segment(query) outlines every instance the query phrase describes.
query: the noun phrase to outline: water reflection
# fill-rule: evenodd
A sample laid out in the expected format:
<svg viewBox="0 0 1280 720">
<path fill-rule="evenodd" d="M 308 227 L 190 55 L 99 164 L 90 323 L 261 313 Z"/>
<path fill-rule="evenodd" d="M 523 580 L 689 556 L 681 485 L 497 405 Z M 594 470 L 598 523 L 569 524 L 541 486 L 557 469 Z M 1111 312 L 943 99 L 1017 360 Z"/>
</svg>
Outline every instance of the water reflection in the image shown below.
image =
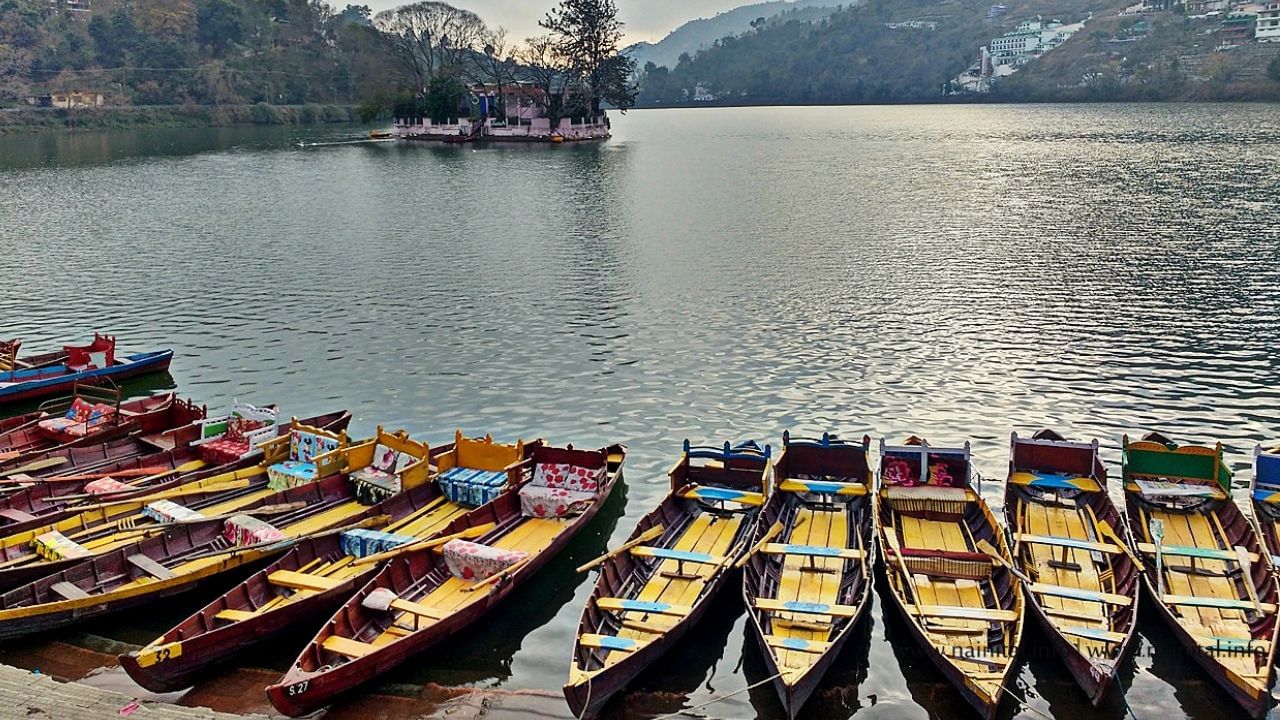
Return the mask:
<svg viewBox="0 0 1280 720">
<path fill-rule="evenodd" d="M 1104 459 L 1116 469 L 1120 434 L 1158 428 L 1177 438 L 1226 442 L 1233 469 L 1244 471 L 1252 443 L 1276 438 L 1280 331 L 1280 175 L 1280 118 L 1270 106 L 1165 106 L 707 109 L 629 113 L 608 144 L 532 148 L 352 145 L 299 149 L 296 142 L 339 139 L 349 128 L 277 128 L 0 138 L 0 265 L 18 288 L 0 298 L 0 336 L 21 335 L 33 349 L 99 331 L 114 331 L 129 348 L 175 347 L 174 382 L 212 409 L 240 400 L 278 403 L 287 415 L 311 415 L 343 405 L 355 411 L 354 434 L 367 434 L 380 422 L 440 443 L 455 429 L 597 446 L 622 440 L 630 446 L 626 514 L 601 530 L 616 544 L 665 491 L 665 472 L 684 437 L 774 440 L 784 431 L 901 437 L 918 432 L 938 442 L 972 441 L 985 495 L 998 510 L 1009 432 L 1049 426 L 1071 437 L 1102 439 Z M 552 601 L 513 644 L 491 635 L 498 661 L 477 657 L 468 681 L 557 691 L 587 585 L 565 563 L 545 579 Z M 871 637 L 861 716 L 954 716 L 954 692 L 919 659 L 878 602 Z M 1214 717 L 1219 704 L 1196 669 L 1157 649 L 1155 659 L 1137 658 L 1129 694 L 1150 714 Z M 1090 713 L 1086 700 L 1058 686 L 1056 667 L 1033 659 L 1017 683 L 1032 705 L 1062 715 Z M 740 689 L 741 635 L 731 635 L 712 667 L 719 691 Z M 750 716 L 756 708 L 735 698 L 712 707 L 722 715 Z M 713 694 L 700 683 L 677 703 L 700 704 Z"/>
</svg>

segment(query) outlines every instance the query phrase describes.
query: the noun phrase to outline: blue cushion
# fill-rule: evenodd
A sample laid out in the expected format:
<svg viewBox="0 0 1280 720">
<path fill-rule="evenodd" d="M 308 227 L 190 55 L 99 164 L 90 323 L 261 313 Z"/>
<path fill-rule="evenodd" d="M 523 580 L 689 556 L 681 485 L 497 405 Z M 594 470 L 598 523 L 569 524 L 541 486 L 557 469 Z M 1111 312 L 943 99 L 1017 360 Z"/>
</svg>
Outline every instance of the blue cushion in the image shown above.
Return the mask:
<svg viewBox="0 0 1280 720">
<path fill-rule="evenodd" d="M 291 460 L 276 464 L 270 468 L 270 472 L 283 474 L 302 479 L 314 479 L 318 471 L 315 463 L 294 461 Z"/>
</svg>

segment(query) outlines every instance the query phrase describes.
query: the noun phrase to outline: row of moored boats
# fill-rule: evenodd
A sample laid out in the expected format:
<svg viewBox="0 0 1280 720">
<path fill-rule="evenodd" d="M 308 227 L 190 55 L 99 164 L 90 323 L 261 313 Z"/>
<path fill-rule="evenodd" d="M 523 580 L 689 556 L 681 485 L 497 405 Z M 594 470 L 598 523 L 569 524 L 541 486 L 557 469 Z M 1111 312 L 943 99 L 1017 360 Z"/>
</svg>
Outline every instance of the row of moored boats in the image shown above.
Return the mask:
<svg viewBox="0 0 1280 720">
<path fill-rule="evenodd" d="M 730 585 L 739 588 L 783 706 L 796 717 L 869 605 L 874 571 L 884 572 L 890 603 L 943 674 L 981 715 L 993 717 L 1015 668 L 1028 608 L 1090 700 L 1103 700 L 1133 642 L 1140 601 L 1159 616 L 1202 667 L 1252 716 L 1268 710 L 1276 636 L 1280 545 L 1280 452 L 1256 451 L 1251 518 L 1236 508 L 1221 446 L 1179 446 L 1155 434 L 1122 445 L 1124 513 L 1113 503 L 1097 442 L 1072 442 L 1044 430 L 1031 438 L 1012 437 L 1002 525 L 976 488 L 969 446 L 937 447 L 915 437 L 900 445 L 880 443 L 877 469 L 871 465 L 871 442 L 783 436 L 780 453 L 751 442 L 684 448 L 669 475 L 669 492 L 623 544 L 579 569 L 598 573 L 576 635 L 565 696 L 575 716 L 591 716 L 681 639 Z M 75 385 L 74 395 L 0 424 L 0 639 L 17 638 L 90 620 L 241 570 L 245 580 L 120 662 L 137 683 L 158 693 L 190 687 L 205 672 L 301 625 L 316 632 L 287 673 L 266 689 L 273 706 L 292 716 L 310 713 L 467 628 L 555 557 L 598 512 L 621 478 L 627 448 L 619 444 L 592 450 L 461 435 L 439 447 L 381 428 L 363 441 L 348 437 L 346 411 L 281 422 L 276 408 L 239 405 L 221 418 L 172 394 L 124 401 L 119 391 Z"/>
</svg>

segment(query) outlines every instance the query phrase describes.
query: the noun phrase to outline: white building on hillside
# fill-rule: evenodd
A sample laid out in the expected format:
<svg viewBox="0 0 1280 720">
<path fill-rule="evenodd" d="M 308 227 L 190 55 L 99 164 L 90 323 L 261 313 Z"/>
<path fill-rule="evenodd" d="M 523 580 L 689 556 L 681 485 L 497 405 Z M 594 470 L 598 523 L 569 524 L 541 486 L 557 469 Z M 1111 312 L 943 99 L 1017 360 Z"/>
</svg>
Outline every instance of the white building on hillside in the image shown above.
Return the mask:
<svg viewBox="0 0 1280 720">
<path fill-rule="evenodd" d="M 1255 37 L 1257 42 L 1280 42 L 1280 1 L 1272 1 L 1267 4 L 1265 8 L 1258 13 L 1258 17 Z"/>
<path fill-rule="evenodd" d="M 1046 21 L 1038 19 L 1025 21 L 1012 31 L 992 40 L 989 46 L 994 66 L 1023 65 L 1058 47 L 1082 28 L 1084 23 L 1066 24 L 1056 21 Z"/>
</svg>

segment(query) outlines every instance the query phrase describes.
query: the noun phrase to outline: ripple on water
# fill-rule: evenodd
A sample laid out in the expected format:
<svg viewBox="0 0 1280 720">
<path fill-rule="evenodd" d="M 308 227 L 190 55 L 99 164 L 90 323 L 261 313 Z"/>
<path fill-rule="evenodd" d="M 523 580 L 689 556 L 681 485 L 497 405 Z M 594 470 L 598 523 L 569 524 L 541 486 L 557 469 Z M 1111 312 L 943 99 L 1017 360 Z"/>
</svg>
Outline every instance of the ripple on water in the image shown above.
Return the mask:
<svg viewBox="0 0 1280 720">
<path fill-rule="evenodd" d="M 505 615 L 479 634 L 474 651 L 455 648 L 393 678 L 557 689 L 588 582 L 568 564 L 620 539 L 665 490 L 665 471 L 684 436 L 705 441 L 751 437 L 778 443 L 781 432 L 928 436 L 941 444 L 971 440 L 983 475 L 1001 475 L 1010 431 L 1050 426 L 1103 441 L 1105 460 L 1117 463 L 1119 435 L 1156 427 L 1180 439 L 1223 440 L 1242 484 L 1252 443 L 1277 437 L 1277 343 L 1280 339 L 1279 119 L 1265 107 L 1107 106 L 784 109 L 636 112 L 616 121 L 617 138 L 600 147 L 472 149 L 389 145 L 293 150 L 299 131 L 254 130 L 89 136 L 26 147 L 0 140 L 0 251 L 18 290 L 0 297 L 0 336 L 21 335 L 33 350 L 97 330 L 115 331 L 131 349 L 175 346 L 174 375 L 182 390 L 215 407 L 237 399 L 279 403 L 289 414 L 308 415 L 340 405 L 353 409 L 357 434 L 381 423 L 445 442 L 455 429 L 590 445 L 623 440 L 630 445 L 627 498 L 523 597 L 530 616 Z M 823 717 L 952 715 L 957 699 L 911 650 L 878 597 L 872 621 L 834 671 L 816 709 Z M 669 712 L 743 686 L 755 663 L 736 609 L 728 608 L 665 666 L 640 681 L 633 699 L 637 712 Z M 1211 718 L 1223 700 L 1165 645 L 1154 625 L 1125 675 L 1135 711 Z M 1058 687 L 1059 666 L 1038 660 L 1022 668 L 1016 693 L 1057 716 L 1087 712 L 1078 693 Z M 714 707 L 722 717 L 778 714 L 767 688 Z M 1000 485 L 988 482 L 983 493 L 998 505 Z"/>
</svg>

